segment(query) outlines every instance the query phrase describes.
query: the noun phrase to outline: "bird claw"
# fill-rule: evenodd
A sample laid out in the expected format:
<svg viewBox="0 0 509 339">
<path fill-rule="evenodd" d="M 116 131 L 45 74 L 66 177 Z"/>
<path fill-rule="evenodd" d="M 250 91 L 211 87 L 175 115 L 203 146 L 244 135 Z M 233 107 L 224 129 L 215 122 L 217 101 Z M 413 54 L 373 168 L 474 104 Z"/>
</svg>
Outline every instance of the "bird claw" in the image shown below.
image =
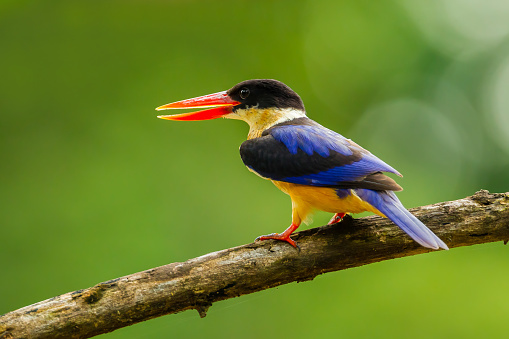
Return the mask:
<svg viewBox="0 0 509 339">
<path fill-rule="evenodd" d="M 257 241 L 262 241 L 271 239 L 276 240 L 285 241 L 287 242 L 295 248 L 299 249 L 300 251 L 300 248 L 296 242 L 292 239 L 291 239 L 289 235 L 274 233 L 270 233 L 272 234 L 264 235 L 260 236 L 255 239 L 255 243 Z"/>
<path fill-rule="evenodd" d="M 330 220 L 327 225 L 332 225 L 340 222 L 346 214 L 347 213 L 336 213 Z"/>
<path fill-rule="evenodd" d="M 290 235 L 297 229 L 299 225 L 294 223 L 292 223 L 285 231 L 280 234 L 278 233 L 274 233 L 267 235 L 259 236 L 259 237 L 255 239 L 255 241 L 259 241 L 272 239 L 276 240 L 285 241 L 287 242 L 295 248 L 299 249 L 300 251 L 300 248 L 295 241 L 290 238 Z"/>
</svg>

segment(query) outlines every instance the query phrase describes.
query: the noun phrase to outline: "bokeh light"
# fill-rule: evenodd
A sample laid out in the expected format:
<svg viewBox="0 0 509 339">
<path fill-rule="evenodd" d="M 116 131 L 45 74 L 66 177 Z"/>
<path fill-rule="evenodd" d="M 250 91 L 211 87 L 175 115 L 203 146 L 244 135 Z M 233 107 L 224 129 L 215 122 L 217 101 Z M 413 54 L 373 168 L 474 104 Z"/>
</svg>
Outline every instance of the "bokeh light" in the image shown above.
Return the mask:
<svg viewBox="0 0 509 339">
<path fill-rule="evenodd" d="M 509 54 L 492 70 L 492 73 L 486 82 L 484 96 L 486 103 L 487 112 L 486 117 L 486 123 L 489 134 L 501 149 L 503 149 L 509 156 L 509 97 L 508 93 L 509 83 Z"/>
</svg>

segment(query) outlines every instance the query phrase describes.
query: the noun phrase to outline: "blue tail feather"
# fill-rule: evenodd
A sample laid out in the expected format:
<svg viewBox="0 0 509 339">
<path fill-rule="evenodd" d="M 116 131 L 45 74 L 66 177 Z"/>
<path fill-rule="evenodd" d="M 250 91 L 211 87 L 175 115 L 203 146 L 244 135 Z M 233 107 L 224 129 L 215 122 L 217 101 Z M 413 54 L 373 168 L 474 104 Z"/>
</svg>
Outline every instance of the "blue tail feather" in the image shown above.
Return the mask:
<svg viewBox="0 0 509 339">
<path fill-rule="evenodd" d="M 425 247 L 436 249 L 442 248 L 447 250 L 449 249 L 445 243 L 439 238 L 426 226 L 407 210 L 401 203 L 393 191 L 377 191 L 366 189 L 356 189 L 355 191 L 360 198 L 372 205 L 398 226 L 419 244 Z"/>
</svg>

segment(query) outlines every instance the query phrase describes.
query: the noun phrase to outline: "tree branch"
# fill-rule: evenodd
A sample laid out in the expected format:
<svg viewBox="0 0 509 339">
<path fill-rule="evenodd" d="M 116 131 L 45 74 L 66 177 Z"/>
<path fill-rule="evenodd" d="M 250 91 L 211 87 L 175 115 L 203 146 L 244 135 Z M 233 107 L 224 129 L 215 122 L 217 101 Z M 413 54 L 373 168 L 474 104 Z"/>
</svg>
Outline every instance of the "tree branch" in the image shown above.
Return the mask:
<svg viewBox="0 0 509 339">
<path fill-rule="evenodd" d="M 283 242 L 269 241 L 249 244 L 212 253 L 180 263 L 174 263 L 104 282 L 90 288 L 67 293 L 0 316 L 0 339 L 15 338 L 85 338 L 112 331 L 119 328 L 167 314 L 196 309 L 203 318 L 213 302 L 243 295 L 296 281 L 310 280 L 320 274 L 349 268 L 389 259 L 413 255 L 432 251 L 417 244 L 387 219 L 374 216 L 358 219 L 346 218 L 339 225 L 319 227 L 297 233 L 292 237 L 300 244 L 301 252 Z M 464 199 L 415 208 L 410 210 L 448 244 L 449 248 L 499 241 L 509 241 L 509 193 L 491 194 L 486 191 L 482 191 Z"/>
</svg>

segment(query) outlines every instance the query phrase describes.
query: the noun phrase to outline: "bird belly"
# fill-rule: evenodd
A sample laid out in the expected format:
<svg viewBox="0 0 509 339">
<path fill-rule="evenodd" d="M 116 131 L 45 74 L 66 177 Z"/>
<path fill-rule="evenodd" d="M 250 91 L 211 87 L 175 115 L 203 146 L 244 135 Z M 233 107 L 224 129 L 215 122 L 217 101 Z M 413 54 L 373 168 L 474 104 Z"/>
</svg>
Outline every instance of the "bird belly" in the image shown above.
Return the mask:
<svg viewBox="0 0 509 339">
<path fill-rule="evenodd" d="M 352 190 L 341 190 L 348 193 L 339 195 L 337 189 L 326 187 L 319 187 L 282 182 L 273 180 L 272 182 L 282 191 L 290 196 L 294 205 L 301 206 L 301 208 L 316 209 L 332 213 L 358 213 L 370 211 L 379 215 L 383 216 L 375 207 L 359 198 Z"/>
</svg>

